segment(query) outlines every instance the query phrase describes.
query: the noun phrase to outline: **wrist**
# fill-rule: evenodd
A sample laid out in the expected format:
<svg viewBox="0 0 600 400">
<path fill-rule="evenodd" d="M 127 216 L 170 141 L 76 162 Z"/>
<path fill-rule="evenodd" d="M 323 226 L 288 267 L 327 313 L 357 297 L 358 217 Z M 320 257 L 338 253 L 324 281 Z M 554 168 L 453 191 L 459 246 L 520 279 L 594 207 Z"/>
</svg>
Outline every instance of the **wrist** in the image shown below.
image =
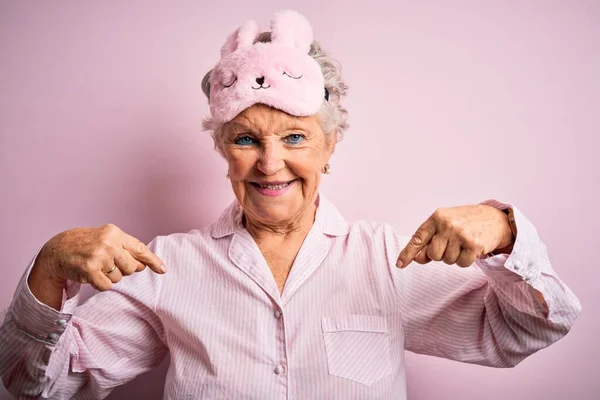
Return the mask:
<svg viewBox="0 0 600 400">
<path fill-rule="evenodd" d="M 58 311 L 61 309 L 64 289 L 66 280 L 57 279 L 52 272 L 53 268 L 50 260 L 43 257 L 40 252 L 33 266 L 27 279 L 27 284 L 32 295 L 40 302 Z"/>
<path fill-rule="evenodd" d="M 516 240 L 516 236 L 517 232 L 516 227 L 514 216 L 512 209 L 509 208 L 504 210 L 500 210 L 504 214 L 506 223 L 505 226 L 505 234 L 503 235 L 503 239 L 496 249 L 492 253 L 493 255 L 502 254 L 510 254 L 512 251 Z"/>
<path fill-rule="evenodd" d="M 29 277 L 29 281 L 34 280 L 46 281 L 50 286 L 63 287 L 67 280 L 68 279 L 60 277 L 57 272 L 58 268 L 54 259 L 49 253 L 48 245 L 46 244 L 39 253 L 34 263 Z"/>
</svg>

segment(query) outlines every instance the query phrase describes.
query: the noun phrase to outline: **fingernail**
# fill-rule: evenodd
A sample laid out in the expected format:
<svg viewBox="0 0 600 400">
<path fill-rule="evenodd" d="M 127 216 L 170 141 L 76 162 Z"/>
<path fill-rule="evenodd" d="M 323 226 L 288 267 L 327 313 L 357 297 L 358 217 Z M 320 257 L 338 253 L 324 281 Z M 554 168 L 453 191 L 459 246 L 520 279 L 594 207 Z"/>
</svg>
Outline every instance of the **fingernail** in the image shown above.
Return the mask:
<svg viewBox="0 0 600 400">
<path fill-rule="evenodd" d="M 160 267 L 160 269 L 162 273 L 166 273 L 167 272 L 166 267 L 163 263 Z"/>
<path fill-rule="evenodd" d="M 403 266 L 403 262 L 399 260 L 398 262 L 397 260 L 397 265 L 396 263 L 397 268 L 402 268 Z"/>
</svg>

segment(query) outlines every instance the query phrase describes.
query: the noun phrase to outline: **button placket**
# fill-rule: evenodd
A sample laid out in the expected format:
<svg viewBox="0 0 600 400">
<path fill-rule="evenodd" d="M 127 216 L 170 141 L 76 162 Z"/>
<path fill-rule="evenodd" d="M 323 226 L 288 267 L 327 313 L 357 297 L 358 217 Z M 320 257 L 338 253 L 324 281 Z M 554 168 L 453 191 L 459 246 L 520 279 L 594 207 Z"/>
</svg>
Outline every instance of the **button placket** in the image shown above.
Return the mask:
<svg viewBox="0 0 600 400">
<path fill-rule="evenodd" d="M 275 365 L 273 371 L 277 375 L 283 377 L 285 376 L 286 370 L 285 366 L 287 358 L 285 327 L 282 310 L 278 307 L 273 311 L 273 315 L 276 320 L 278 341 L 279 352 L 279 364 Z"/>
</svg>

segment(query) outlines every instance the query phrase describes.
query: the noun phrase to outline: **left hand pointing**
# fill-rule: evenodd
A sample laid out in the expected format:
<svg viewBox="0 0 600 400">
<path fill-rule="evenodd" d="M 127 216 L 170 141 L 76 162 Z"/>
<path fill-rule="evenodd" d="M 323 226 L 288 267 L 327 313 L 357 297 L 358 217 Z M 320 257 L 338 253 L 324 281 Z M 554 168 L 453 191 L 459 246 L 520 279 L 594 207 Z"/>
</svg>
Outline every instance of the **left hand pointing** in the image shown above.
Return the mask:
<svg viewBox="0 0 600 400">
<path fill-rule="evenodd" d="M 515 239 L 509 224 L 507 214 L 491 206 L 485 205 L 467 205 L 455 207 L 438 209 L 420 226 L 404 249 L 400 253 L 397 263 L 397 267 L 406 268 L 413 260 L 422 265 L 431 261 L 442 261 L 449 265 L 456 264 L 461 267 L 467 267 L 473 264 L 476 259 L 484 256 L 495 250 L 508 248 L 514 244 Z"/>
</svg>

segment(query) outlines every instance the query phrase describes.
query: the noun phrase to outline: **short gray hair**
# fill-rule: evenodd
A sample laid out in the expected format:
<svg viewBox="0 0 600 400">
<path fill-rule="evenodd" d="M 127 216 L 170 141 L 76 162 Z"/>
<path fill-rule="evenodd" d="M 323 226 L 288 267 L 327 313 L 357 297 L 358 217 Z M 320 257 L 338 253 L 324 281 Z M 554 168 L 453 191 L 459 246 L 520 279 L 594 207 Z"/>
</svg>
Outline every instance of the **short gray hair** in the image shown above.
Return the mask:
<svg viewBox="0 0 600 400">
<path fill-rule="evenodd" d="M 337 140 L 342 140 L 345 131 L 350 127 L 347 122 L 348 116 L 348 112 L 341 104 L 341 100 L 347 93 L 348 87 L 345 83 L 342 76 L 340 63 L 324 50 L 318 41 L 313 41 L 309 53 L 320 65 L 324 77 L 325 87 L 329 93 L 329 100 L 324 102 L 316 115 L 323 131 L 327 136 L 337 132 Z M 203 129 L 211 132 L 215 144 L 215 148 L 221 153 L 221 143 L 224 124 L 217 122 L 210 116 L 203 120 Z M 202 83 L 202 89 L 207 98 L 210 99 L 210 77 L 212 70 L 205 74 Z M 262 32 L 254 42 L 271 42 L 271 32 Z"/>
</svg>

